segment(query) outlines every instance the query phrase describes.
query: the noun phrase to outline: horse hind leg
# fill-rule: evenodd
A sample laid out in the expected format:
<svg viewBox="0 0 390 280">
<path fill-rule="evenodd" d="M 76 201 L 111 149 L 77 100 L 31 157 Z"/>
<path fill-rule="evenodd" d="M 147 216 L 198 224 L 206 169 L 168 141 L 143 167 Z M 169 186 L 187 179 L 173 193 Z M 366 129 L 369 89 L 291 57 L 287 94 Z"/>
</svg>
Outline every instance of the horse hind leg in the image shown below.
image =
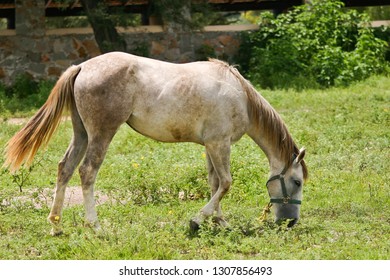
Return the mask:
<svg viewBox="0 0 390 280">
<path fill-rule="evenodd" d="M 48 220 L 52 225 L 51 235 L 55 236 L 62 233 L 62 229 L 60 225 L 65 194 L 66 187 L 74 172 L 76 168 L 80 162 L 85 153 L 86 148 L 88 140 L 86 132 L 82 123 L 78 116 L 78 115 L 73 114 L 72 119 L 74 135 L 66 152 L 63 158 L 58 165 L 58 171 L 57 182 L 55 191 L 54 198 Z"/>
<path fill-rule="evenodd" d="M 115 133 L 115 132 L 109 134 L 105 133 L 102 133 L 96 136 L 92 136 L 89 142 L 84 160 L 79 169 L 80 176 L 82 185 L 82 189 L 84 202 L 85 214 L 85 225 L 99 230 L 100 226 L 95 208 L 94 189 L 94 185 L 96 180 L 97 174 L 103 161 L 107 151 L 110 143 Z"/>
</svg>

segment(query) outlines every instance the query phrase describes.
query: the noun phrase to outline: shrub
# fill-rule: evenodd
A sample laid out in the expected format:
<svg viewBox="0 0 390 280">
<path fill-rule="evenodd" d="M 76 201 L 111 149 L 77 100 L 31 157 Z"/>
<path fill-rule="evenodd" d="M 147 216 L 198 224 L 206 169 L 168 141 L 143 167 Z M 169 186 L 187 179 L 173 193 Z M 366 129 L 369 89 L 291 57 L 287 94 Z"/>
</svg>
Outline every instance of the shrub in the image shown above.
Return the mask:
<svg viewBox="0 0 390 280">
<path fill-rule="evenodd" d="M 47 99 L 53 86 L 53 82 L 49 81 L 38 81 L 33 80 L 31 76 L 23 74 L 16 78 L 14 84 L 11 86 L 5 86 L 0 84 L 0 113 L 3 117 L 9 113 L 14 114 L 20 112 L 15 115 L 23 115 L 31 110 L 35 110 L 43 105 Z"/>
<path fill-rule="evenodd" d="M 240 59 L 242 65 L 253 82 L 258 83 L 261 87 L 277 88 L 296 87 L 294 88 L 342 85 L 347 85 L 354 81 L 365 79 L 371 75 L 384 72 L 386 67 L 385 54 L 387 44 L 382 39 L 376 38 L 367 15 L 359 13 L 354 10 L 345 10 L 343 2 L 334 0 L 314 0 L 312 4 L 303 5 L 295 8 L 289 12 L 280 15 L 276 18 L 270 13 L 263 14 L 260 24 L 260 29 L 246 36 L 242 48 L 246 50 L 240 52 L 244 55 Z"/>
<path fill-rule="evenodd" d="M 14 84 L 12 87 L 8 88 L 7 93 L 8 97 L 15 97 L 21 99 L 25 98 L 36 93 L 38 88 L 38 84 L 31 76 L 26 73 L 27 74 L 21 74 L 16 77 Z"/>
<path fill-rule="evenodd" d="M 207 60 L 210 58 L 216 58 L 217 56 L 215 50 L 212 46 L 205 44 L 204 44 L 199 47 L 199 48 L 195 50 L 195 54 L 196 60 Z"/>
</svg>

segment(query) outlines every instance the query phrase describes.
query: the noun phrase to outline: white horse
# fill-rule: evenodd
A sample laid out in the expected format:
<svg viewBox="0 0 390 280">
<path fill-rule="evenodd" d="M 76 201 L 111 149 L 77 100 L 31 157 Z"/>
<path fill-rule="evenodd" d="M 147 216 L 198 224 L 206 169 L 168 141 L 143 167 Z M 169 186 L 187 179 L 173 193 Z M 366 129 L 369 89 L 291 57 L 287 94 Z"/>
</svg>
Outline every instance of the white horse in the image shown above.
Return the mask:
<svg viewBox="0 0 390 280">
<path fill-rule="evenodd" d="M 305 149 L 298 149 L 281 118 L 271 106 L 237 70 L 223 62 L 216 60 L 183 64 L 174 64 L 117 52 L 113 52 L 93 58 L 77 66 L 70 66 L 59 79 L 46 102 L 24 127 L 7 144 L 5 165 L 13 172 L 23 164 L 30 165 L 40 145 L 46 145 L 60 122 L 62 113 L 66 107 L 70 110 L 74 134 L 64 157 L 58 164 L 58 175 L 53 204 L 48 219 L 52 225 L 51 235 L 58 235 L 63 231 L 60 224 L 66 186 L 78 165 L 82 162 L 79 168 L 86 214 L 85 223 L 99 229 L 93 191 L 95 180 L 112 138 L 122 124 L 126 123 L 137 132 L 156 140 L 166 142 L 194 142 L 205 146 L 207 158 L 208 178 L 211 188 L 211 199 L 190 222 L 191 228 L 196 229 L 206 218 L 214 216 L 215 220 L 223 226 L 227 226 L 221 210 L 220 201 L 229 189 L 232 182 L 230 171 L 230 146 L 245 134 L 249 135 L 265 153 L 269 160 L 271 177 L 267 184 L 269 194 L 274 205 L 276 221 L 290 219 L 290 226 L 294 225 L 299 217 L 303 181 L 307 178 L 307 169 L 304 161 Z"/>
</svg>

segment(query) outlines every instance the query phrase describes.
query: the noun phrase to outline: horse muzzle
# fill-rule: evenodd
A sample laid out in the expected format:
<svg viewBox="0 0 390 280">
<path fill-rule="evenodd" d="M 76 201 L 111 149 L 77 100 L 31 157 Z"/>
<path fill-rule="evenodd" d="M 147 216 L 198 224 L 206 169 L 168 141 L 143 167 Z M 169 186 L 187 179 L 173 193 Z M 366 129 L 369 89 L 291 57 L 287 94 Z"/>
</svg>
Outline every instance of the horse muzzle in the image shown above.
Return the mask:
<svg viewBox="0 0 390 280">
<path fill-rule="evenodd" d="M 300 205 L 286 204 L 276 204 L 275 206 L 274 204 L 275 210 L 275 221 L 277 224 L 281 224 L 286 221 L 288 221 L 287 227 L 291 227 L 298 223 L 300 210 Z"/>
</svg>

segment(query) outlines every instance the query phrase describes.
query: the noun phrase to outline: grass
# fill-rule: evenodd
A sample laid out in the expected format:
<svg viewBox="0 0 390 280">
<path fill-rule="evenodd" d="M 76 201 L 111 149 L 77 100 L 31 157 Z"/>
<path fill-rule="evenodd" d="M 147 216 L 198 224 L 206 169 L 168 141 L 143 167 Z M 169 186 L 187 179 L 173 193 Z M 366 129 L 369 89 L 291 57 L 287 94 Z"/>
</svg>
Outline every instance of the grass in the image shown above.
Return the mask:
<svg viewBox="0 0 390 280">
<path fill-rule="evenodd" d="M 268 173 L 267 159 L 258 147 L 247 136 L 232 147 L 232 161 L 233 187 L 223 201 L 223 210 L 231 225 L 227 231 L 207 222 L 195 236 L 188 231 L 188 222 L 207 201 L 209 194 L 203 147 L 192 144 L 162 144 L 143 137 L 126 127 L 121 128 L 115 137 L 99 174 L 96 189 L 107 194 L 112 200 L 97 207 L 103 231 L 98 234 L 83 226 L 83 206 L 72 206 L 64 209 L 64 235 L 54 238 L 49 235 L 50 227 L 45 221 L 50 209 L 46 205 L 38 210 L 34 205 L 38 193 L 46 188 L 54 188 L 57 164 L 64 153 L 71 136 L 71 127 L 69 122 L 63 124 L 46 151 L 38 154 L 38 162 L 32 169 L 23 171 L 24 181 L 18 185 L 14 177 L 4 170 L 0 171 L 0 259 L 232 259 L 390 259 L 390 253 L 390 93 L 390 79 L 386 77 L 376 77 L 344 89 L 293 91 L 261 91 L 283 117 L 298 144 L 307 148 L 307 162 L 310 173 L 309 181 L 305 185 L 300 224 L 290 230 L 275 226 L 270 219 L 261 224 L 259 219 L 263 206 L 269 201 L 265 186 Z M 2 121 L 0 128 L 0 148 L 21 127 Z M 31 107 L 25 111 L 16 109 L 17 115 L 31 115 Z M 80 185 L 78 176 L 74 176 L 69 185 Z M 32 199 L 19 200 L 30 190 Z M 8 118 L 14 116 L 7 110 Z"/>
</svg>

